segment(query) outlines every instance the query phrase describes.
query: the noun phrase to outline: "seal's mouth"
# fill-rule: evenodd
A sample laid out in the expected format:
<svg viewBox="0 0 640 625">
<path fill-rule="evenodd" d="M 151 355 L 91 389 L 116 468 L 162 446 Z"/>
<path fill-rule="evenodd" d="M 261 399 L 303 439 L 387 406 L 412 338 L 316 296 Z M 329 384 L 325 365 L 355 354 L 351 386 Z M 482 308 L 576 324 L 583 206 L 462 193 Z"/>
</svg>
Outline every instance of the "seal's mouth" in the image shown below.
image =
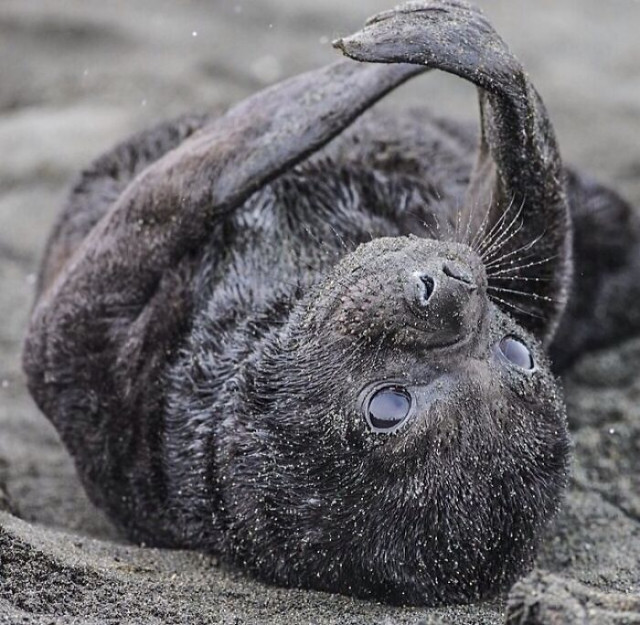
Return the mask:
<svg viewBox="0 0 640 625">
<path fill-rule="evenodd" d="M 470 334 L 465 336 L 440 343 L 436 343 L 429 346 L 430 350 L 442 350 L 454 348 L 460 348 L 464 347 L 471 342 L 472 336 Z"/>
</svg>

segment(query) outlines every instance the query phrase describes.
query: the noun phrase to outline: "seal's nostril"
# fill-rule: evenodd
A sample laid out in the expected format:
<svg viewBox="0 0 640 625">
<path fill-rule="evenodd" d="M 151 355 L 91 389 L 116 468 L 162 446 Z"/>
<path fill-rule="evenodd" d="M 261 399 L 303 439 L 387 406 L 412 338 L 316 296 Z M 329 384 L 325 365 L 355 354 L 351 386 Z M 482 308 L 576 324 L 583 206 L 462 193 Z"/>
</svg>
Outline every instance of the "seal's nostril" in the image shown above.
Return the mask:
<svg viewBox="0 0 640 625">
<path fill-rule="evenodd" d="M 457 265 L 453 265 L 449 263 L 444 263 L 442 270 L 445 275 L 453 279 L 473 287 L 477 286 L 473 274 L 467 269 Z"/>
<path fill-rule="evenodd" d="M 425 303 L 429 300 L 434 290 L 435 286 L 434 280 L 430 277 L 424 274 L 418 276 L 423 288 L 422 293 L 422 302 Z"/>
</svg>

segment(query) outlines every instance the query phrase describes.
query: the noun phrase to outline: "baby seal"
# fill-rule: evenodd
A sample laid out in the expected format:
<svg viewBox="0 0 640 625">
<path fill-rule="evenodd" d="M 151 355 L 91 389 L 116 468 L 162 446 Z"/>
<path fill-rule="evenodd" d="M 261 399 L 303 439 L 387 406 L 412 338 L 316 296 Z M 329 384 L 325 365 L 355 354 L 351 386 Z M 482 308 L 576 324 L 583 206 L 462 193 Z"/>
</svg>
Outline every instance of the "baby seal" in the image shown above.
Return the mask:
<svg viewBox="0 0 640 625">
<path fill-rule="evenodd" d="M 629 207 L 615 195 L 563 168 L 545 108 L 525 72 L 480 12 L 461 0 L 434 0 L 408 4 L 372 18 L 361 32 L 335 43 L 350 58 L 280 83 L 242 102 L 219 118 L 190 116 L 137 135 L 94 162 L 77 183 L 48 243 L 24 352 L 24 365 L 32 394 L 72 454 L 90 497 L 133 539 L 152 545 L 208 550 L 270 582 L 410 604 L 437 605 L 487 598 L 508 587 L 531 563 L 544 528 L 557 507 L 566 478 L 568 447 L 564 407 L 546 352 L 551 348 L 560 364 L 624 331 L 622 300 L 613 293 L 600 297 L 593 284 L 632 271 L 637 228 Z M 453 73 L 479 87 L 481 139 L 454 125 L 419 112 L 397 117 L 365 111 L 394 87 L 431 67 Z M 626 242 L 612 236 L 599 241 L 593 232 L 614 217 Z M 571 269 L 584 259 L 591 263 L 589 277 Z"/>
</svg>

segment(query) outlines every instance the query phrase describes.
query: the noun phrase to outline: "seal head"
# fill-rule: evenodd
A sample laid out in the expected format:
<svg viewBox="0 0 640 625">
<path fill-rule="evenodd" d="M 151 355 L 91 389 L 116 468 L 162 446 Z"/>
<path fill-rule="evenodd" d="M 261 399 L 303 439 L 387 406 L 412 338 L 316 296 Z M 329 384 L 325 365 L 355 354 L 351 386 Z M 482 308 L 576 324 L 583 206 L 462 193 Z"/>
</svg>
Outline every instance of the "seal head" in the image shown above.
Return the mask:
<svg viewBox="0 0 640 625">
<path fill-rule="evenodd" d="M 485 273 L 481 260 L 467 245 L 408 237 L 376 239 L 347 256 L 300 304 L 287 325 L 266 340 L 261 355 L 244 370 L 238 400 L 226 422 L 217 455 L 225 489 L 223 495 L 230 520 L 229 547 L 237 561 L 277 583 L 351 592 L 399 603 L 439 604 L 485 597 L 513 582 L 532 560 L 546 519 L 554 512 L 564 483 L 568 451 L 564 407 L 539 342 L 491 303 L 487 295 Z"/>
</svg>

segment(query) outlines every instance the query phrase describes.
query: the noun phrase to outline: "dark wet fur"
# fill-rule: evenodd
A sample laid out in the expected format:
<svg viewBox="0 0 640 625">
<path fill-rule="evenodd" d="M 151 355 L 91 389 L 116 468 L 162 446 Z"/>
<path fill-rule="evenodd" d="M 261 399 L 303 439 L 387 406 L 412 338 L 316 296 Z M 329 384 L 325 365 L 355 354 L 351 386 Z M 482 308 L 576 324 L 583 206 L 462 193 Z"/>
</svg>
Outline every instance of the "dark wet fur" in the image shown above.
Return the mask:
<svg viewBox="0 0 640 625">
<path fill-rule="evenodd" d="M 581 353 L 627 336 L 638 328 L 638 222 L 633 212 L 617 194 L 562 168 L 544 108 L 525 81 L 530 115 L 508 109 L 494 93 L 483 104 L 483 141 L 478 159 L 475 133 L 422 112 L 367 113 L 330 143 L 314 138 L 295 160 L 286 160 L 253 189 L 250 176 L 235 196 L 232 166 L 219 165 L 223 182 L 215 190 L 203 161 L 196 158 L 165 207 L 162 186 L 173 174 L 138 176 L 162 156 L 209 131 L 230 141 L 207 116 L 186 117 L 136 136 L 98 160 L 82 175 L 50 240 L 40 277 L 40 293 L 24 355 L 32 393 L 71 451 L 90 495 L 131 538 L 150 544 L 210 550 L 270 581 L 416 604 L 463 602 L 489 596 L 509 586 L 530 564 L 546 523 L 556 509 L 565 480 L 568 449 L 563 405 L 544 347 L 559 371 Z M 461 322 L 470 339 L 465 345 L 436 350 L 408 306 L 398 278 L 412 262 L 417 268 L 447 256 L 470 268 L 483 296 L 476 304 L 449 304 L 439 312 L 445 321 L 470 311 L 477 323 Z M 396 435 L 371 434 L 356 406 L 361 388 L 384 379 L 401 380 L 424 394 L 442 379 L 444 386 L 426 418 Z M 530 377 L 508 368 L 495 353 L 495 344 L 509 334 L 528 343 L 538 366 Z M 537 120 L 526 148 L 517 147 L 519 118 Z M 437 3 L 477 25 L 464 3 Z M 139 220 L 131 217 L 136 206 L 150 206 Z M 165 254 L 163 236 L 178 243 Z M 214 212 L 216 197 L 225 198 L 219 215 Z M 537 155 L 542 165 L 522 168 Z"/>
</svg>

